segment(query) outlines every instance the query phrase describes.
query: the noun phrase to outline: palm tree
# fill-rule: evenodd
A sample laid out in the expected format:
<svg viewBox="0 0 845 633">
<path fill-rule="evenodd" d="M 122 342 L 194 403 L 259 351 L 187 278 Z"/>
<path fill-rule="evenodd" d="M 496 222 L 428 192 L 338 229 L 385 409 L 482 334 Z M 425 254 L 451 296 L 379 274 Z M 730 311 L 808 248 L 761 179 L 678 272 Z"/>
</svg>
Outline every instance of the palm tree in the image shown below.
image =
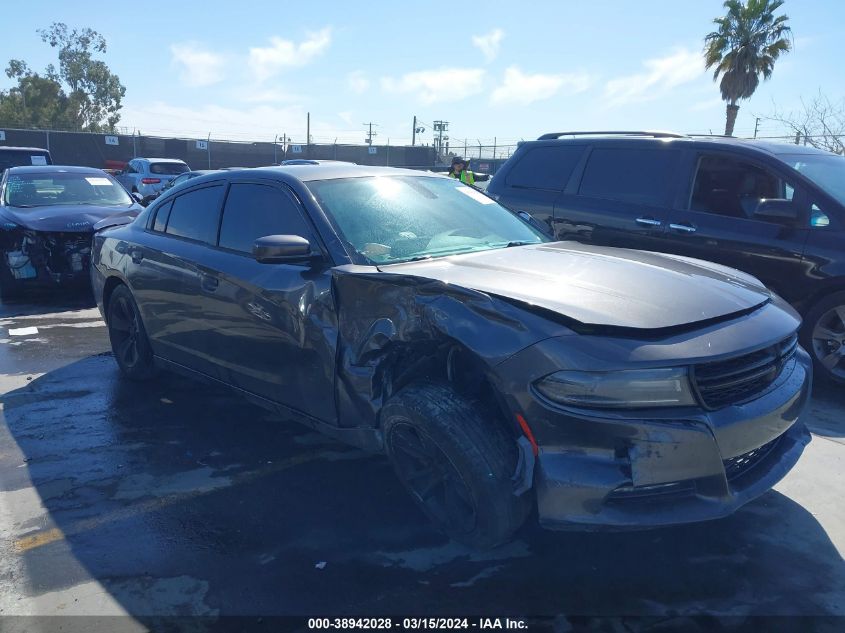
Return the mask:
<svg viewBox="0 0 845 633">
<path fill-rule="evenodd" d="M 771 77 L 775 62 L 781 54 L 791 51 L 791 29 L 787 24 L 788 18 L 785 14 L 775 17 L 774 13 L 785 0 L 725 0 L 724 5 L 728 14 L 713 21 L 719 28 L 705 37 L 704 55 L 707 69 L 715 68 L 714 83 L 721 74 L 720 88 L 722 99 L 727 102 L 725 135 L 732 136 L 739 108 L 736 101 L 750 98 L 760 84 L 760 75 L 765 81 Z"/>
</svg>

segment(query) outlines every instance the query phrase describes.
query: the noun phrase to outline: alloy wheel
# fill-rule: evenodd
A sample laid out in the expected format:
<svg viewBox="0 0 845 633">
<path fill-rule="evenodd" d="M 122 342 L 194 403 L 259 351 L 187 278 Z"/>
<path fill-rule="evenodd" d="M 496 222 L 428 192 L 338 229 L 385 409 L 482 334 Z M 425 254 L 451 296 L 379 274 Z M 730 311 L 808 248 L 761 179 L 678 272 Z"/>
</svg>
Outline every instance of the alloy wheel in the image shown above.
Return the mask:
<svg viewBox="0 0 845 633">
<path fill-rule="evenodd" d="M 115 303 L 111 313 L 109 323 L 114 352 L 125 367 L 132 368 L 138 363 L 141 357 L 139 346 L 139 325 L 137 313 L 126 297 L 121 296 L 115 299 Z"/>
<path fill-rule="evenodd" d="M 814 327 L 812 334 L 812 343 L 813 351 L 820 364 L 835 377 L 845 380 L 845 304 L 830 309 L 819 318 Z"/>
</svg>

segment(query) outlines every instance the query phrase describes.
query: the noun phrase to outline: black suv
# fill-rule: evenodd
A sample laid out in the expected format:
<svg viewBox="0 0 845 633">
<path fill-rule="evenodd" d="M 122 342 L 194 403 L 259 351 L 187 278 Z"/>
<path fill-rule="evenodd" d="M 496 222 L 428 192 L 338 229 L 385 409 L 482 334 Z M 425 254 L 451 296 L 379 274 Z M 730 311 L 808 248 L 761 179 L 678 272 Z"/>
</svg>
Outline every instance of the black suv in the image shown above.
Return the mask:
<svg viewBox="0 0 845 633">
<path fill-rule="evenodd" d="M 11 167 L 22 166 L 39 166 L 52 165 L 53 163 L 49 150 L 40 148 L 0 146 L 0 176 L 7 169 Z"/>
<path fill-rule="evenodd" d="M 751 273 L 791 303 L 803 315 L 802 344 L 812 353 L 819 375 L 845 383 L 845 157 L 803 146 L 720 137 L 694 137 L 662 132 L 568 132 L 542 135 L 537 141 L 524 142 L 493 178 L 487 192 L 510 209 L 530 214 L 547 226 L 557 239 L 670 253 L 713 261 Z"/>
</svg>

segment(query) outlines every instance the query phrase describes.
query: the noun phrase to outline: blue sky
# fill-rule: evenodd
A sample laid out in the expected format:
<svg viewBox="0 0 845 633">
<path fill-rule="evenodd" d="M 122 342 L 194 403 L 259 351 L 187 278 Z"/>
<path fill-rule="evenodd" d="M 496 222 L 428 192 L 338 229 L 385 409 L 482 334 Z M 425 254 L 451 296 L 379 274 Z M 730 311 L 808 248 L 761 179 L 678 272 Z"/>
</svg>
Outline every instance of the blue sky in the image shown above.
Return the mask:
<svg viewBox="0 0 845 633">
<path fill-rule="evenodd" d="M 315 141 L 363 142 L 365 122 L 376 122 L 377 142 L 408 143 L 414 114 L 427 128 L 421 142 L 431 142 L 431 121 L 448 120 L 453 145 L 514 141 L 564 129 L 670 129 L 685 132 L 722 132 L 724 127 L 724 104 L 701 60 L 702 39 L 722 10 L 720 0 L 564 1 L 551 2 L 417 3 L 390 2 L 182 1 L 171 3 L 38 1 L 4 3 L 4 33 L 0 46 L 0 61 L 21 57 L 40 70 L 55 57 L 34 31 L 54 21 L 100 30 L 110 44 L 105 59 L 127 88 L 121 125 L 144 132 L 246 140 L 272 140 L 278 133 L 304 141 L 306 112 L 311 112 L 311 132 Z M 736 130 L 741 136 L 753 133 L 755 116 L 771 115 L 775 105 L 789 111 L 821 90 L 833 100 L 845 99 L 845 44 L 840 33 L 845 22 L 845 0 L 787 0 L 782 10 L 789 15 L 795 38 L 795 50 L 777 64 L 773 78 L 742 104 Z M 763 121 L 760 134 L 782 133 L 777 123 Z"/>
</svg>

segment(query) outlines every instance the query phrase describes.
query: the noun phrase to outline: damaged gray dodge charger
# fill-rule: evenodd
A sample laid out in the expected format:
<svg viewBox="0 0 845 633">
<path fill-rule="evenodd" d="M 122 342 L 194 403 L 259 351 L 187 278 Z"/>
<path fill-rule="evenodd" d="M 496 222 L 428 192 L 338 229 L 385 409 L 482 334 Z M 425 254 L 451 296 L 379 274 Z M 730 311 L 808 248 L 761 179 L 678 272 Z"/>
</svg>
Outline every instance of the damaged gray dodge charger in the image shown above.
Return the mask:
<svg viewBox="0 0 845 633">
<path fill-rule="evenodd" d="M 436 174 L 348 165 L 304 165 L 208 174 L 166 194 L 130 223 L 95 233 L 92 260 L 93 284 L 120 370 L 131 379 L 148 379 L 163 367 L 230 386 L 257 403 L 293 417 L 322 432 L 363 449 L 386 453 L 402 483 L 433 522 L 454 539 L 483 549 L 505 541 L 520 527 L 534 502 L 545 527 L 640 528 L 724 517 L 769 489 L 794 466 L 810 437 L 799 418 L 811 386 L 811 361 L 795 340 L 800 317 L 785 303 L 750 276 L 722 266 L 676 256 L 550 241 L 537 228 L 472 188 Z"/>
</svg>

